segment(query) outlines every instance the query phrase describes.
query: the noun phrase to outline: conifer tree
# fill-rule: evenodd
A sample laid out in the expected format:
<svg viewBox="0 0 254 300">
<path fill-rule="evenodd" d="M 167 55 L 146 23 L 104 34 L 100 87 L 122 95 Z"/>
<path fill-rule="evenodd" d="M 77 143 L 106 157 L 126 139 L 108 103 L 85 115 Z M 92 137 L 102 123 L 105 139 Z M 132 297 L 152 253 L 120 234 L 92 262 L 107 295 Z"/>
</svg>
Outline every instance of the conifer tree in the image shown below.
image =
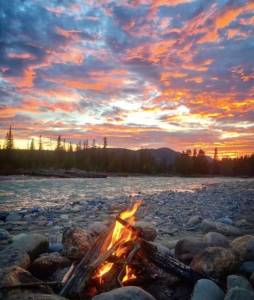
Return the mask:
<svg viewBox="0 0 254 300">
<path fill-rule="evenodd" d="M 43 149 L 42 138 L 40 134 L 39 139 L 39 151 L 42 151 Z"/>
<path fill-rule="evenodd" d="M 5 148 L 7 150 L 13 150 L 14 148 L 14 140 L 12 131 L 12 127 L 10 126 L 9 130 L 6 135 Z"/>
</svg>

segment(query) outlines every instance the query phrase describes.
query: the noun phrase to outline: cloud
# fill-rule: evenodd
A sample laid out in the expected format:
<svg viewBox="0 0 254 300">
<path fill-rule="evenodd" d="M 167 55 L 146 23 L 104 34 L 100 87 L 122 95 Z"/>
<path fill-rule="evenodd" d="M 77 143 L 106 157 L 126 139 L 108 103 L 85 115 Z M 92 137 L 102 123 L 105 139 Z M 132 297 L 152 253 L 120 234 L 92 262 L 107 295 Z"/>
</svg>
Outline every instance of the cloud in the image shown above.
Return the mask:
<svg viewBox="0 0 254 300">
<path fill-rule="evenodd" d="M 253 56 L 254 10 L 253 1 L 229 1 L 177 0 L 173 1 L 155 0 L 84 1 L 78 0 L 67 1 L 49 0 L 28 1 L 13 0 L 2 4 L 0 39 L 0 138 L 5 136 L 4 128 L 13 123 L 17 137 L 23 138 L 27 136 L 44 134 L 48 137 L 57 135 L 53 128 L 76 141 L 85 137 L 101 139 L 101 136 L 109 135 L 112 145 L 137 148 L 151 145 L 155 147 L 168 146 L 181 150 L 186 147 L 203 147 L 209 151 L 218 143 L 222 149 L 248 153 L 253 150 L 252 123 L 254 104 L 254 65 Z"/>
</svg>

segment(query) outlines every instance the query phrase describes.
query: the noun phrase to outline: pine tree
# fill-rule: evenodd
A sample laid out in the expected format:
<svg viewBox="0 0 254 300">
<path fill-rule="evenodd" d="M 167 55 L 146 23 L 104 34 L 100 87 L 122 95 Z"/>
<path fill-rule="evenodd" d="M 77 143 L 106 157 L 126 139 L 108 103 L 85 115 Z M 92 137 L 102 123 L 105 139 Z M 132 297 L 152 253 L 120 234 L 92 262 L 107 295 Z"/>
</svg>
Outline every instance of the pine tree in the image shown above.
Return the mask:
<svg viewBox="0 0 254 300">
<path fill-rule="evenodd" d="M 40 134 L 39 139 L 39 151 L 42 151 L 43 149 L 42 138 Z"/>
<path fill-rule="evenodd" d="M 14 148 L 14 140 L 12 131 L 12 127 L 10 126 L 9 130 L 6 135 L 5 148 L 7 150 L 13 150 Z"/>
<path fill-rule="evenodd" d="M 106 149 L 108 145 L 107 141 L 107 137 L 104 137 L 103 140 L 103 148 Z"/>
<path fill-rule="evenodd" d="M 217 146 L 214 150 L 214 160 L 216 160 L 217 162 L 218 158 L 218 151 Z"/>
<path fill-rule="evenodd" d="M 33 151 L 35 150 L 34 139 L 33 137 L 30 144 L 30 150 Z"/>
<path fill-rule="evenodd" d="M 96 140 L 94 138 L 92 141 L 92 148 L 96 148 Z"/>
<path fill-rule="evenodd" d="M 55 150 L 60 151 L 58 150 L 62 150 L 62 144 L 61 135 L 59 135 L 57 139 L 57 145 Z"/>
<path fill-rule="evenodd" d="M 72 153 L 73 151 L 73 147 L 71 141 L 69 144 L 69 150 L 68 151 Z"/>
</svg>

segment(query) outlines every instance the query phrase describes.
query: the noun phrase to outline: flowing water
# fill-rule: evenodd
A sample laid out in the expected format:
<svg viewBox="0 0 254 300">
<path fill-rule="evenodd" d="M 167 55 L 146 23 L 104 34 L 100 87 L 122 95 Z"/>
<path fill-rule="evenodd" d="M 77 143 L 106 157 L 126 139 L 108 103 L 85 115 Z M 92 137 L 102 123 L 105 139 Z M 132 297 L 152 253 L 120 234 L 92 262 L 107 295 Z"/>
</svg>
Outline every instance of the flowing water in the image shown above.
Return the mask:
<svg viewBox="0 0 254 300">
<path fill-rule="evenodd" d="M 171 177 L 115 177 L 91 179 L 75 178 L 70 179 L 48 178 L 37 178 L 25 176 L 15 176 L 11 177 L 0 177 L 0 209 L 5 211 L 33 207 L 45 207 L 68 203 L 73 201 L 90 200 L 97 198 L 106 198 L 110 200 L 111 198 L 126 196 L 137 193 L 146 194 L 151 194 L 166 191 L 192 192 L 207 185 L 228 181 L 243 180 L 245 179 L 219 178 L 193 178 Z"/>
</svg>

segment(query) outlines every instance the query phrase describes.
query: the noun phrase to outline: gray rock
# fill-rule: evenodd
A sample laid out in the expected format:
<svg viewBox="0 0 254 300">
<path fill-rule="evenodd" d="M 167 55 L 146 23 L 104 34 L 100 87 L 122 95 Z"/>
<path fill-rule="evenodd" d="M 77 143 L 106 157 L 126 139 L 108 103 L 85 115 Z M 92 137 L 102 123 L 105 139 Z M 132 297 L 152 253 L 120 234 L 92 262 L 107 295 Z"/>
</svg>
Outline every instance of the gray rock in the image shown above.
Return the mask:
<svg viewBox="0 0 254 300">
<path fill-rule="evenodd" d="M 236 253 L 238 253 L 238 254 L 243 261 L 252 260 L 254 260 L 254 236 L 252 235 L 245 235 L 235 239 L 231 242 L 231 246 Z"/>
<path fill-rule="evenodd" d="M 225 300 L 254 300 L 254 292 L 252 292 L 252 291 L 237 287 L 230 289 L 226 295 Z"/>
<path fill-rule="evenodd" d="M 138 287 L 132 286 L 127 286 L 129 287 L 124 287 L 115 289 L 109 292 L 103 293 L 92 298 L 92 300 L 155 300 L 153 296 L 146 292 L 142 289 Z"/>
<path fill-rule="evenodd" d="M 23 234 L 23 233 L 13 237 L 13 241 L 11 245 L 15 248 L 18 249 L 26 251 L 30 256 L 33 260 L 37 257 L 42 253 L 47 252 L 49 244 L 48 239 L 46 236 L 39 234 L 33 233 L 35 234 Z"/>
<path fill-rule="evenodd" d="M 224 218 L 219 218 L 217 221 L 221 223 L 223 223 L 229 225 L 233 225 L 233 220 L 231 218 L 227 217 L 222 217 Z"/>
<path fill-rule="evenodd" d="M 229 241 L 225 236 L 220 233 L 214 232 L 208 232 L 203 238 L 203 240 L 208 246 L 213 247 L 215 246 L 227 248 L 229 247 Z"/>
<path fill-rule="evenodd" d="M 201 239 L 193 238 L 184 238 L 186 239 L 179 240 L 176 245 L 175 248 L 175 254 L 177 258 L 186 263 L 190 263 L 192 259 L 193 259 L 195 255 L 202 252 L 206 246 L 206 245 Z"/>
<path fill-rule="evenodd" d="M 67 257 L 71 259 L 75 259 L 77 260 L 82 258 L 88 250 L 90 248 L 91 244 L 92 243 L 90 234 L 84 229 L 79 227 L 72 227 L 72 228 L 65 230 L 63 234 L 63 246 L 64 246 L 63 250 L 63 254 Z"/>
<path fill-rule="evenodd" d="M 104 222 L 100 222 L 96 221 L 98 222 L 94 222 L 89 225 L 88 229 L 89 233 L 93 236 L 97 236 L 103 232 L 106 232 L 108 228 L 107 224 Z"/>
<path fill-rule="evenodd" d="M 213 281 L 206 279 L 199 279 L 194 288 L 191 300 L 223 300 L 224 298 L 224 293 Z"/>
<path fill-rule="evenodd" d="M 247 261 L 243 262 L 240 266 L 239 271 L 246 274 L 251 275 L 249 274 L 254 273 L 254 261 Z"/>
<path fill-rule="evenodd" d="M 26 251 L 25 251 L 21 249 L 17 249 L 10 245 L 0 251 L 0 268 L 2 268 L 14 266 L 18 266 L 25 269 L 29 268 L 30 264 L 31 263 L 30 258 Z"/>
<path fill-rule="evenodd" d="M 190 217 L 187 223 L 187 226 L 193 226 L 198 224 L 202 222 L 202 218 L 199 216 L 198 215 Z"/>
<path fill-rule="evenodd" d="M 62 256 L 58 253 L 51 253 L 49 254 L 42 254 L 41 256 L 34 260 L 31 266 L 32 273 L 39 277 L 40 278 L 44 278 L 55 272 L 58 268 L 63 268 L 71 265 L 71 261 L 67 258 Z"/>
<path fill-rule="evenodd" d="M 229 275 L 227 278 L 227 289 L 229 290 L 233 288 L 238 287 L 252 291 L 253 291 L 252 287 L 249 281 L 244 277 L 236 275 Z"/>
<path fill-rule="evenodd" d="M 0 241 L 8 241 L 12 238 L 11 237 L 8 231 L 4 229 L 0 229 Z"/>
<path fill-rule="evenodd" d="M 232 250 L 220 247 L 209 247 L 199 254 L 195 256 L 191 263 L 191 267 L 195 270 L 200 273 L 205 273 L 213 277 L 218 278 L 222 278 L 227 275 L 236 270 L 239 264 L 239 260 Z"/>
<path fill-rule="evenodd" d="M 135 223 L 135 228 L 137 228 L 140 232 L 140 236 L 144 239 L 148 241 L 154 241 L 157 235 L 156 229 L 154 228 L 153 224 L 152 224 L 148 222 L 143 221 L 139 221 Z"/>
<path fill-rule="evenodd" d="M 215 222 L 211 220 L 207 219 L 204 219 L 201 224 L 200 227 L 203 232 L 207 232 L 212 231 L 218 232 L 227 235 L 232 235 L 232 236 L 236 235 L 240 235 L 241 233 L 240 229 L 234 226 L 226 224 L 219 222 Z"/>
<path fill-rule="evenodd" d="M 26 270 L 22 269 L 23 268 L 16 266 L 12 266 L 14 267 L 5 268 L 0 271 L 0 279 L 1 285 L 7 285 L 5 286 L 11 285 L 15 285 L 31 283 L 40 283 L 41 281 L 36 278 Z M 51 288 L 50 288 L 45 285 L 41 286 L 36 286 L 34 289 L 37 292 L 48 293 L 52 293 L 52 292 Z"/>
<path fill-rule="evenodd" d="M 23 217 L 19 214 L 15 212 L 10 212 L 6 218 L 6 221 L 9 222 L 16 221 L 20 221 L 22 218 Z"/>
</svg>

